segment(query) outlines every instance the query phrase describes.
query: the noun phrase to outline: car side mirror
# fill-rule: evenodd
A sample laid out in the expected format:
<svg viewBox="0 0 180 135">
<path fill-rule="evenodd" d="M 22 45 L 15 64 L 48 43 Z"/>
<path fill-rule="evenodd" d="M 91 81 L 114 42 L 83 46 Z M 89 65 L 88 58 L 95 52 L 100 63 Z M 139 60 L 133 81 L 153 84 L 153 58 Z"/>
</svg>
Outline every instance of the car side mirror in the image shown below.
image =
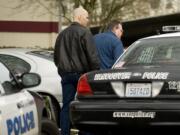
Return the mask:
<svg viewBox="0 0 180 135">
<path fill-rule="evenodd" d="M 22 85 L 26 88 L 37 86 L 41 83 L 41 79 L 39 75 L 35 73 L 24 73 L 22 76 Z"/>
</svg>

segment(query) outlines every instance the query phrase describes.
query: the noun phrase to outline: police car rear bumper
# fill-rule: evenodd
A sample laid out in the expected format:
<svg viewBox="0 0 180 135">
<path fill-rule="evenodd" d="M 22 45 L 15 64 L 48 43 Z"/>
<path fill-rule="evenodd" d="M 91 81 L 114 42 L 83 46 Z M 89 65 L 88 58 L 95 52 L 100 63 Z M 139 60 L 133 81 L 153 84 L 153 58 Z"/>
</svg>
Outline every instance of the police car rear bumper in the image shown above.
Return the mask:
<svg viewBox="0 0 180 135">
<path fill-rule="evenodd" d="M 70 107 L 71 119 L 72 123 L 79 129 L 87 130 L 85 129 L 91 130 L 98 127 L 99 130 L 105 130 L 107 125 L 108 129 L 113 128 L 121 128 L 119 127 L 127 128 L 125 127 L 131 128 L 129 127 L 135 128 L 154 127 L 175 126 L 180 126 L 180 100 L 162 101 L 129 101 L 129 102 L 120 100 L 122 101 L 105 102 L 101 102 L 101 103 L 97 101 L 89 102 L 88 103 L 76 101 L 72 102 Z"/>
</svg>

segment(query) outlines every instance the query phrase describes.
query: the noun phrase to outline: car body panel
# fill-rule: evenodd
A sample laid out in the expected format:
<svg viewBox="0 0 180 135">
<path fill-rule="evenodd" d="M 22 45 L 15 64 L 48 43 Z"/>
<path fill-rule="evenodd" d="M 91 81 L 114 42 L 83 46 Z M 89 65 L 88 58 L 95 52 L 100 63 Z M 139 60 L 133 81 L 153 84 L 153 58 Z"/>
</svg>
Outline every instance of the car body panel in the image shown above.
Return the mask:
<svg viewBox="0 0 180 135">
<path fill-rule="evenodd" d="M 0 61 L 0 75 L 1 73 L 0 82 L 0 130 L 0 134 L 7 135 L 15 134 L 34 135 L 39 135 L 40 133 L 41 126 L 39 124 L 41 119 L 38 116 L 37 107 L 35 103 L 35 101 L 32 95 L 28 92 L 17 87 L 16 83 L 15 83 L 11 73 L 8 70 Z M 41 114 L 42 116 L 42 111 Z"/>
<path fill-rule="evenodd" d="M 157 100 L 153 101 L 151 100 L 145 101 L 147 100 L 131 101 L 133 100 L 126 101 L 122 100 L 114 101 L 114 103 L 111 99 L 110 101 L 105 100 L 102 102 L 98 102 L 100 101 L 96 100 L 93 102 L 86 102 L 86 101 L 82 103 L 77 101 L 72 103 L 71 106 L 72 106 L 71 111 L 71 118 L 73 122 L 74 126 L 75 124 L 78 129 L 85 129 L 85 128 L 93 130 L 93 128 L 98 126 L 102 128 L 106 127 L 109 129 L 113 128 L 120 129 L 120 127 L 140 127 L 142 128 L 148 126 L 159 126 L 168 124 L 177 126 L 178 125 L 180 126 L 179 118 L 180 114 L 180 104 L 179 102 L 180 100 L 176 100 L 171 102 L 164 100 L 166 101 Z"/>
<path fill-rule="evenodd" d="M 28 93 L 25 91 L 11 95 L 7 96 L 2 96 L 0 99 L 0 107 L 2 111 L 1 110 L 2 123 L 1 128 L 2 126 L 2 130 L 1 134 L 2 134 L 6 135 L 15 133 L 18 134 L 26 134 L 28 135 L 37 134 L 39 133 L 38 118 L 36 105 L 35 105 L 33 97 Z M 24 106 L 20 108 L 18 108 L 18 104 L 24 104 Z M 14 126 L 18 124 L 20 125 L 15 128 L 16 127 Z"/>
</svg>

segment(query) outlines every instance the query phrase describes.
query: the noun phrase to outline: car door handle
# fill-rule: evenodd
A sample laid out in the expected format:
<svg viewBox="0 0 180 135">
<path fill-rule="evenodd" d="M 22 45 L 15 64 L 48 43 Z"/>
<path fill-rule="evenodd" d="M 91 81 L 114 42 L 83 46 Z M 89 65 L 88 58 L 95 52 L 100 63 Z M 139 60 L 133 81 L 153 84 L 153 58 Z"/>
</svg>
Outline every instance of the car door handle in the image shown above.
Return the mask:
<svg viewBox="0 0 180 135">
<path fill-rule="evenodd" d="M 19 109 L 24 107 L 24 103 L 22 101 L 17 103 L 17 108 L 19 108 Z"/>
<path fill-rule="evenodd" d="M 19 102 L 18 101 L 17 106 L 19 109 L 25 107 L 29 105 L 32 105 L 34 102 L 34 100 L 24 100 Z"/>
</svg>

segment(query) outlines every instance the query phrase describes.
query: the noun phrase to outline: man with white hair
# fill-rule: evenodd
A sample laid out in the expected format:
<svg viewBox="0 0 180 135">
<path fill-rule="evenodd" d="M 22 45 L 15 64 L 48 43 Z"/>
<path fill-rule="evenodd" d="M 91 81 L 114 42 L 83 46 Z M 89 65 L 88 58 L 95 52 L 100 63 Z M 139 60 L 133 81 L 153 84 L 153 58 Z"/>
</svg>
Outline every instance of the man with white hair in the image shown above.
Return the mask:
<svg viewBox="0 0 180 135">
<path fill-rule="evenodd" d="M 92 34 L 90 32 L 86 27 L 88 25 L 89 19 L 88 12 L 84 9 L 81 7 L 74 9 L 73 19 L 74 17 L 74 22 L 67 28 L 61 32 L 58 36 L 56 40 L 54 52 L 54 62 L 58 69 L 58 72 L 62 79 L 61 82 L 62 86 L 63 102 L 63 106 L 61 112 L 60 119 L 61 131 L 61 135 L 70 135 L 70 126 L 69 109 L 69 105 L 70 103 L 74 98 L 79 77 L 84 73 L 90 71 L 99 69 L 100 66 L 98 57 Z"/>
<path fill-rule="evenodd" d="M 79 22 L 82 26 L 86 27 L 88 25 L 89 21 L 89 17 L 88 13 L 84 8 L 80 7 L 78 9 L 77 7 L 74 11 L 73 16 L 74 22 Z"/>
</svg>

